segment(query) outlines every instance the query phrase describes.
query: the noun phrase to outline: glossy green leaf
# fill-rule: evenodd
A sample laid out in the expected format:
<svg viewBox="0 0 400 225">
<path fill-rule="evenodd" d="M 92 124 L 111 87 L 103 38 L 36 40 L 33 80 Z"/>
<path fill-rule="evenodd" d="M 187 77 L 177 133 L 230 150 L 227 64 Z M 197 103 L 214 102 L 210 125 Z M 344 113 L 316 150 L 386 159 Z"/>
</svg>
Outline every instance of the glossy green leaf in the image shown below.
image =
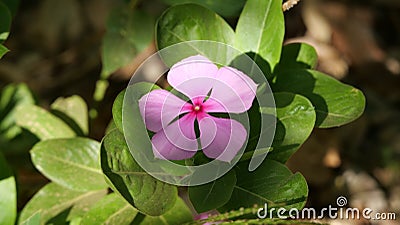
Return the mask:
<svg viewBox="0 0 400 225">
<path fill-rule="evenodd" d="M 0 43 L 4 42 L 7 39 L 9 32 L 11 24 L 11 14 L 8 8 L 4 3 L 0 1 Z"/>
<path fill-rule="evenodd" d="M 113 119 L 115 125 L 121 133 L 123 133 L 122 116 L 122 111 L 124 99 L 125 94 L 125 90 L 121 92 L 120 92 L 114 101 L 112 109 Z"/>
<path fill-rule="evenodd" d="M 40 212 L 36 212 L 36 213 L 32 215 L 32 216 L 28 218 L 24 221 L 19 224 L 21 225 L 40 225 L 40 216 L 41 218 Z"/>
<path fill-rule="evenodd" d="M 105 189 L 107 186 L 104 180 L 104 176 L 101 171 L 99 163 L 99 158 L 100 144 L 94 140 L 86 138 L 69 138 L 67 139 L 53 139 L 40 142 L 34 146 L 31 152 L 32 161 L 36 168 L 48 178 L 54 182 L 70 189 L 82 191 Z"/>
<path fill-rule="evenodd" d="M 283 14 L 281 6 L 282 2 L 273 0 L 248 0 L 240 16 L 236 29 L 236 38 L 234 46 L 243 52 L 252 52 L 257 54 L 264 58 L 269 64 L 271 69 L 273 69 L 280 59 L 283 40 L 285 31 Z"/>
<path fill-rule="evenodd" d="M 130 203 L 140 211 L 148 215 L 157 216 L 163 214 L 174 206 L 174 204 L 177 198 L 177 189 L 174 185 L 167 184 L 157 180 L 145 172 L 136 162 L 130 152 L 125 142 L 125 138 L 117 129 L 108 133 L 103 140 L 101 150 L 101 165 L 103 172 L 113 185 L 113 189 L 120 194 Z"/>
<path fill-rule="evenodd" d="M 120 92 L 114 101 L 112 109 L 113 119 L 115 125 L 122 134 L 123 132 L 122 117 L 122 113 L 124 101 L 126 90 L 122 90 L 124 91 Z M 136 89 L 140 89 L 137 91 L 143 90 L 143 91 L 160 89 L 160 87 L 152 83 L 145 82 L 141 82 L 140 85 L 135 86 Z"/>
<path fill-rule="evenodd" d="M 101 74 L 103 78 L 105 78 L 115 71 L 131 62 L 137 54 L 146 49 L 150 44 L 153 39 L 154 29 L 154 19 L 150 16 L 138 10 L 134 11 L 127 7 L 123 8 L 119 8 L 112 11 L 108 19 L 106 26 L 107 31 L 103 39 L 102 46 L 102 58 L 103 66 Z"/>
<path fill-rule="evenodd" d="M 239 52 L 230 47 L 234 44 L 234 32 L 224 19 L 214 12 L 202 6 L 194 4 L 175 5 L 165 11 L 158 21 L 157 26 L 157 39 L 158 49 L 167 48 L 160 52 L 160 55 L 167 66 L 171 66 L 187 57 L 199 54 L 206 57 L 215 63 L 222 65 L 228 65 Z M 169 49 L 167 47 L 180 43 Z"/>
<path fill-rule="evenodd" d="M 164 48 L 180 42 L 195 40 L 205 40 L 216 41 L 232 45 L 234 40 L 234 32 L 227 22 L 213 11 L 196 4 L 184 4 L 174 6 L 165 11 L 163 15 L 159 19 L 157 25 L 157 34 L 156 34 L 158 49 Z"/>
<path fill-rule="evenodd" d="M 255 171 L 249 172 L 248 169 L 248 163 L 239 163 L 235 169 L 237 180 L 231 199 L 222 209 L 224 210 L 238 209 L 241 207 L 252 207 L 256 204 L 262 206 L 266 203 L 271 207 L 283 207 L 287 209 L 294 208 L 302 208 L 305 204 L 308 193 L 308 189 L 306 181 L 302 175 L 298 173 L 294 174 L 284 165 L 275 161 L 266 159 Z"/>
<path fill-rule="evenodd" d="M 227 17 L 237 16 L 240 12 L 240 11 L 243 7 L 246 1 L 247 0 L 227 0 L 223 1 L 217 0 L 212 1 L 196 0 L 161 0 L 164 2 L 171 5 L 175 5 L 189 3 L 193 3 L 201 5 L 214 11 L 218 14 Z"/>
<path fill-rule="evenodd" d="M 9 51 L 4 45 L 0 44 L 0 59 Z"/>
<path fill-rule="evenodd" d="M 296 69 L 313 69 L 316 67 L 318 60 L 318 56 L 316 50 L 312 46 L 305 43 L 289 43 L 291 44 L 284 45 L 282 51 L 281 57 L 278 65 L 276 66 L 275 71 L 291 70 Z"/>
<path fill-rule="evenodd" d="M 97 202 L 81 220 L 81 224 L 88 225 L 105 225 L 109 224 L 128 225 L 132 224 L 149 225 L 157 224 L 172 225 L 178 225 L 192 220 L 192 216 L 191 212 L 182 199 L 178 198 L 173 208 L 164 214 L 159 216 L 147 216 L 142 214 L 120 196 L 113 192 Z"/>
<path fill-rule="evenodd" d="M 126 201 L 121 197 L 115 193 L 112 193 L 97 202 L 88 212 L 82 219 L 81 224 L 88 225 L 104 225 L 109 224 L 128 225 L 132 222 L 136 215 L 138 211 L 134 208 Z"/>
<path fill-rule="evenodd" d="M 17 195 L 16 184 L 15 179 L 12 172 L 7 163 L 3 155 L 0 152 L 0 207 L 1 211 L 0 216 L 0 225 L 14 225 L 17 213 Z"/>
<path fill-rule="evenodd" d="M 188 189 L 189 197 L 192 204 L 198 213 L 209 211 L 222 206 L 228 202 L 232 194 L 234 186 L 236 183 L 236 177 L 235 172 L 232 170 L 220 178 L 209 183 L 197 186 L 190 186 Z"/>
<path fill-rule="evenodd" d="M 190 210 L 183 200 L 181 198 L 177 198 L 177 200 L 174 206 L 168 211 L 164 214 L 156 217 L 150 216 L 146 216 L 140 223 L 140 225 L 154 225 L 158 224 L 169 225 L 180 225 L 193 220 L 192 214 Z"/>
<path fill-rule="evenodd" d="M 273 159 L 282 163 L 285 163 L 290 156 L 304 143 L 311 133 L 315 125 L 316 115 L 314 108 L 311 102 L 305 97 L 291 93 L 280 92 L 274 94 L 276 109 L 277 122 L 274 139 L 272 147 L 272 151 L 268 153 L 268 158 Z M 266 114 L 271 114 L 275 109 L 264 107 L 261 108 L 261 113 Z"/>
<path fill-rule="evenodd" d="M 81 223 L 82 217 L 76 217 L 72 218 L 70 222 L 69 221 L 68 225 L 81 225 Z"/>
<path fill-rule="evenodd" d="M 34 104 L 34 100 L 31 92 L 28 87 L 24 84 L 10 84 L 2 89 L 0 96 L 0 130 L 4 133 L 8 129 L 14 129 L 19 130 L 11 133 L 13 134 L 8 134 L 8 138 L 12 138 L 20 132 L 21 128 L 17 127 L 15 123 L 15 117 L 14 115 L 18 106 L 26 105 L 30 105 Z"/>
<path fill-rule="evenodd" d="M 276 80 L 272 87 L 275 92 L 290 92 L 300 94 L 306 97 L 311 101 L 315 108 L 316 113 L 316 127 L 325 128 L 340 126 L 348 123 L 358 118 L 363 113 L 365 106 L 365 97 L 361 91 L 349 85 L 343 83 L 327 75 L 317 71 L 304 69 L 302 70 L 280 71 L 276 76 Z"/>
<path fill-rule="evenodd" d="M 18 126 L 16 125 L 15 116 L 16 110 L 19 106 L 26 105 L 30 105 L 34 104 L 34 100 L 31 92 L 28 87 L 24 84 L 10 84 L 3 88 L 0 97 L 0 147 L 3 151 L 7 151 L 11 152 L 15 150 L 22 149 L 26 149 L 31 146 L 35 138 L 32 138 L 33 135 L 30 135 L 29 132 L 23 130 Z"/>
<path fill-rule="evenodd" d="M 39 139 L 44 140 L 58 138 L 68 138 L 76 136 L 75 132 L 64 122 L 60 119 L 53 115 L 47 111 L 37 106 L 31 105 L 24 105 L 17 108 L 16 117 L 16 124 L 28 130 L 32 133 L 36 135 Z"/>
<path fill-rule="evenodd" d="M 41 217 L 41 224 L 65 224 L 65 221 L 69 221 L 74 218 L 82 216 L 89 210 L 91 206 L 104 196 L 105 196 L 108 190 L 102 190 L 86 192 L 80 192 L 71 190 L 58 185 L 54 183 L 49 183 L 36 193 L 32 199 L 30 200 L 22 211 L 19 220 L 21 223 L 36 213 L 40 211 Z"/>
<path fill-rule="evenodd" d="M 61 118 L 67 123 L 69 124 L 71 128 L 75 128 L 74 130 L 78 133 L 83 135 L 87 135 L 89 130 L 88 112 L 87 103 L 79 96 L 76 95 L 66 98 L 61 97 L 56 99 L 51 106 L 52 111 L 53 109 L 53 114 L 55 114 Z"/>
</svg>

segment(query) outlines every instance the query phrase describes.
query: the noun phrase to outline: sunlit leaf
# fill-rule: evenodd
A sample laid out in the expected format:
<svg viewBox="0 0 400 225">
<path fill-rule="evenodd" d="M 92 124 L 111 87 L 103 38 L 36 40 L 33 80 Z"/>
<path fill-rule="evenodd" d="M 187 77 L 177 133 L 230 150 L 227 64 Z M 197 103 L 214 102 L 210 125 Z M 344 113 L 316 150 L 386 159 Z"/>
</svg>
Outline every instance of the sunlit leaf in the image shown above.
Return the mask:
<svg viewBox="0 0 400 225">
<path fill-rule="evenodd" d="M 17 214 L 17 195 L 16 184 L 15 179 L 12 172 L 7 163 L 4 157 L 0 151 L 0 207 L 1 211 L 0 216 L 0 225 L 13 225 L 15 222 Z"/>
<path fill-rule="evenodd" d="M 349 85 L 343 83 L 323 73 L 313 70 L 301 69 L 303 70 L 289 70 L 280 72 L 276 74 L 276 82 L 271 86 L 275 92 L 290 92 L 302 95 L 306 97 L 311 101 L 315 108 L 316 114 L 316 126 L 322 128 L 334 127 L 346 124 L 358 118 L 363 113 L 365 106 L 365 97 L 361 91 Z"/>
<path fill-rule="evenodd" d="M 191 212 L 182 199 L 178 198 L 174 206 L 169 211 L 162 215 L 158 216 L 147 216 L 142 214 L 119 195 L 115 193 L 111 193 L 96 203 L 82 219 L 80 224 L 89 225 L 110 225 L 114 224 L 123 225 L 137 224 L 144 225 L 152 225 L 156 224 L 171 225 L 179 225 L 192 220 L 192 216 Z"/>
<path fill-rule="evenodd" d="M 106 196 L 95 204 L 82 219 L 81 224 L 88 225 L 102 225 L 111 224 L 126 225 L 130 225 L 133 220 L 138 212 L 135 208 L 134 208 L 126 201 L 116 193 L 113 193 Z"/>
<path fill-rule="evenodd" d="M 313 106 L 309 100 L 305 97 L 291 93 L 280 92 L 282 93 L 274 93 L 274 96 L 276 109 L 264 107 L 261 108 L 261 113 L 266 114 L 270 114 L 276 110 L 277 122 L 274 139 L 272 147 L 272 151 L 268 153 L 268 158 L 276 160 L 280 162 L 285 163 L 290 156 L 307 140 L 313 129 L 315 124 L 316 114 Z"/>
<path fill-rule="evenodd" d="M 140 225 L 153 225 L 157 224 L 170 225 L 176 225 L 185 224 L 185 223 L 193 220 L 192 213 L 188 207 L 185 203 L 181 198 L 177 198 L 177 200 L 172 208 L 164 214 L 156 217 L 152 216 L 147 216 L 141 221 Z"/>
<path fill-rule="evenodd" d="M 104 176 L 101 171 L 99 161 L 100 144 L 96 141 L 86 138 L 70 138 L 66 139 L 54 139 L 42 141 L 35 145 L 31 151 L 32 161 L 36 168 L 48 178 L 58 184 L 73 190 L 83 191 L 105 189 L 107 186 L 104 180 Z"/>
<path fill-rule="evenodd" d="M 296 69 L 313 69 L 316 67 L 318 60 L 318 56 L 316 50 L 312 46 L 305 43 L 289 43 L 291 44 L 284 45 L 282 51 L 281 57 L 278 65 L 276 66 L 275 71 L 291 70 Z"/>
<path fill-rule="evenodd" d="M 49 183 L 40 190 L 34 196 L 23 209 L 19 218 L 20 223 L 26 220 L 40 210 L 41 224 L 65 224 L 65 221 L 69 221 L 73 218 L 83 216 L 88 211 L 91 206 L 104 196 L 105 196 L 108 190 L 101 190 L 86 192 L 80 192 L 71 190 L 58 185 L 54 183 Z"/>
<path fill-rule="evenodd" d="M 20 225 L 40 225 L 40 211 L 37 212 L 30 217 L 26 219 L 27 220 L 21 222 Z"/>
<path fill-rule="evenodd" d="M 51 106 L 53 113 L 60 117 L 66 122 L 73 128 L 83 135 L 87 135 L 89 130 L 88 117 L 88 109 L 86 103 L 80 96 L 75 95 L 70 97 L 66 98 L 61 97 L 56 99 Z"/>
<path fill-rule="evenodd" d="M 257 54 L 264 58 L 269 64 L 271 69 L 273 69 L 280 59 L 283 40 L 285 31 L 283 14 L 281 6 L 282 2 L 274 0 L 248 0 L 240 16 L 236 29 L 236 38 L 234 46 L 243 52 L 252 52 Z"/>
<path fill-rule="evenodd" d="M 298 173 L 294 174 L 284 165 L 272 160 L 265 160 L 255 171 L 249 172 L 248 169 L 248 163 L 239 163 L 235 169 L 237 180 L 231 199 L 226 205 L 221 208 L 224 210 L 238 209 L 241 207 L 252 207 L 256 204 L 262 206 L 266 203 L 271 207 L 283 207 L 287 209 L 294 208 L 300 209 L 304 206 L 308 193 L 308 189 L 306 181 L 302 175 Z"/>
<path fill-rule="evenodd" d="M 31 92 L 28 87 L 24 84 L 10 84 L 3 88 L 0 95 L 0 147 L 3 151 L 12 152 L 22 150 L 26 150 L 30 148 L 37 139 L 31 134 L 17 125 L 15 116 L 16 110 L 19 106 L 26 105 L 31 105 L 35 102 Z"/>
<path fill-rule="evenodd" d="M 0 59 L 9 51 L 4 45 L 0 44 Z"/>
<path fill-rule="evenodd" d="M 32 133 L 36 135 L 39 139 L 44 140 L 56 138 L 67 138 L 76 136 L 75 132 L 64 122 L 60 119 L 53 115 L 47 111 L 37 106 L 31 105 L 24 105 L 17 108 L 16 117 L 16 124 L 28 130 Z"/>
<path fill-rule="evenodd" d="M 217 0 L 212 1 L 196 0 L 161 0 L 164 2 L 171 5 L 175 5 L 187 3 L 193 3 L 201 5 L 214 11 L 220 15 L 227 17 L 237 16 L 244 5 L 244 4 L 246 0 L 227 0 L 223 1 Z"/>
<path fill-rule="evenodd" d="M 234 32 L 230 26 L 219 15 L 212 11 L 199 5 L 193 4 L 183 4 L 174 6 L 165 11 L 163 15 L 159 19 L 157 25 L 157 33 L 156 35 L 158 48 L 161 49 L 172 45 L 181 42 L 195 40 L 205 40 L 216 41 L 232 45 L 234 40 Z"/>
</svg>

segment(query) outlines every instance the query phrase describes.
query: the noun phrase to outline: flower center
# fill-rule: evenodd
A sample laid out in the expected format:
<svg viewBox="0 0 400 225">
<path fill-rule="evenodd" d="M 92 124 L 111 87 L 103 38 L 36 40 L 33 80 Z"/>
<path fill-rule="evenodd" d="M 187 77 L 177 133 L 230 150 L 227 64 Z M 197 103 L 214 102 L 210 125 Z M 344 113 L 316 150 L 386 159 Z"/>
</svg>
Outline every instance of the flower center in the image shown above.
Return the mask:
<svg viewBox="0 0 400 225">
<path fill-rule="evenodd" d="M 200 105 L 197 105 L 193 107 L 194 111 L 198 112 L 201 108 Z"/>
</svg>

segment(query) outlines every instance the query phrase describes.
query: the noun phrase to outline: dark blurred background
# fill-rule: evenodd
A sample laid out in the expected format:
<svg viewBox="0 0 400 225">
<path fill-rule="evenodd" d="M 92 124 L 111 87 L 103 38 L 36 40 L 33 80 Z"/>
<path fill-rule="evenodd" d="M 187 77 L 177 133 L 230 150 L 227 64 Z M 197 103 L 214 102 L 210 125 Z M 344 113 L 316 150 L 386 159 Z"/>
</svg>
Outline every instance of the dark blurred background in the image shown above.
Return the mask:
<svg viewBox="0 0 400 225">
<path fill-rule="evenodd" d="M 396 212 L 400 218 L 400 41 L 400 0 L 304 0 L 285 13 L 286 27 L 286 42 L 306 42 L 315 47 L 319 55 L 318 69 L 362 90 L 367 98 L 367 105 L 364 115 L 354 122 L 343 127 L 331 129 L 316 129 L 304 145 L 287 163 L 293 171 L 300 171 L 307 179 L 310 191 L 308 205 L 318 208 L 336 204 L 336 198 L 341 195 L 346 196 L 350 206 L 362 208 L 369 207 L 381 212 Z M 32 90 L 41 106 L 46 107 L 59 96 L 81 95 L 87 101 L 89 108 L 96 107 L 99 113 L 97 118 L 91 121 L 91 137 L 100 140 L 111 117 L 111 108 L 114 98 L 126 85 L 132 73 L 140 62 L 155 51 L 154 43 L 133 59 L 130 64 L 114 73 L 108 78 L 109 86 L 102 101 L 96 102 L 92 101 L 96 82 L 100 78 L 101 68 L 101 45 L 109 12 L 118 5 L 118 1 L 106 0 L 69 0 L 65 1 L 43 0 L 22 0 L 13 21 L 9 38 L 5 44 L 11 51 L 0 60 L 0 88 L 10 83 L 26 83 Z M 19 210 L 26 202 L 47 180 L 34 170 L 29 160 L 28 148 L 16 152 L 7 152 L 7 158 L 16 170 L 19 187 Z M 157 17 L 168 6 L 157 0 L 142 1 L 136 6 Z M 333 222 L 339 224 L 368 224 L 368 221 L 357 221 Z M 375 221 L 375 224 L 396 224 L 396 221 Z M 226 19 L 234 26 L 237 20 L 237 15 Z"/>
</svg>

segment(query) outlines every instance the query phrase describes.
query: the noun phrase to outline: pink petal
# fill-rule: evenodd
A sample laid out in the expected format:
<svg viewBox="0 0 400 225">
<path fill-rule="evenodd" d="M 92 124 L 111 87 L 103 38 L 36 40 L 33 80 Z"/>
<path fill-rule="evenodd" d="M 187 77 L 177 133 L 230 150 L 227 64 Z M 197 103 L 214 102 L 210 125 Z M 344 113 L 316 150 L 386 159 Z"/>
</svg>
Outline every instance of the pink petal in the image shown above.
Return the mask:
<svg viewBox="0 0 400 225">
<path fill-rule="evenodd" d="M 204 104 L 205 110 L 208 112 L 220 112 L 241 113 L 249 110 L 256 95 L 257 85 L 252 79 L 242 72 L 238 70 L 231 67 L 224 67 L 220 68 L 217 74 L 210 97 Z"/>
<path fill-rule="evenodd" d="M 170 70 L 167 77 L 168 82 L 171 86 L 191 99 L 200 96 L 206 96 L 211 89 L 214 82 L 214 79 L 218 71 L 218 67 L 205 57 L 200 55 L 196 55 L 187 58 L 175 64 Z"/>
<path fill-rule="evenodd" d="M 178 120 L 172 123 L 166 127 L 155 134 L 152 139 L 153 151 L 157 158 L 172 160 L 179 160 L 189 158 L 193 156 L 198 149 L 198 145 L 194 129 L 194 122 L 196 117 L 193 113 L 189 113 Z"/>
<path fill-rule="evenodd" d="M 146 125 L 147 129 L 154 132 L 158 132 L 163 128 L 163 124 L 169 124 L 171 121 L 182 113 L 190 111 L 191 105 L 182 100 L 169 92 L 165 90 L 153 90 L 139 99 L 139 107 L 143 118 Z"/>
<path fill-rule="evenodd" d="M 219 118 L 211 116 L 207 116 L 199 121 L 200 136 L 200 140 L 204 154 L 208 157 L 217 159 L 222 161 L 229 162 L 233 159 L 242 147 L 246 140 L 247 136 L 247 132 L 243 125 L 235 120 L 231 119 Z"/>
</svg>

